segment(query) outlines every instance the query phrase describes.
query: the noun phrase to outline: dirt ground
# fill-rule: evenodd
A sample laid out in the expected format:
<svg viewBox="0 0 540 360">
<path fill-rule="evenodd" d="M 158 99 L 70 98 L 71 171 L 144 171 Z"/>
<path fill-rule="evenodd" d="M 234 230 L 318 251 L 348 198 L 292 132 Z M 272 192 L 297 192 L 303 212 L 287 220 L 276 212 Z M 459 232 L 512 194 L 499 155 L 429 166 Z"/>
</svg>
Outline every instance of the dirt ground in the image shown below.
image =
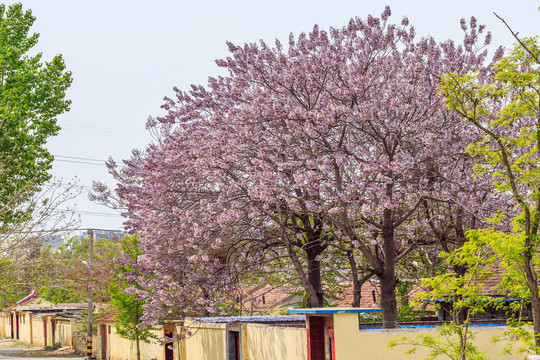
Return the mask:
<svg viewBox="0 0 540 360">
<path fill-rule="evenodd" d="M 41 347 L 31 345 L 23 343 L 22 342 L 10 339 L 0 340 L 0 359 L 32 359 L 55 360 L 80 360 L 87 357 L 75 354 L 73 350 L 71 349 L 51 351 L 49 350 L 45 350 Z"/>
</svg>

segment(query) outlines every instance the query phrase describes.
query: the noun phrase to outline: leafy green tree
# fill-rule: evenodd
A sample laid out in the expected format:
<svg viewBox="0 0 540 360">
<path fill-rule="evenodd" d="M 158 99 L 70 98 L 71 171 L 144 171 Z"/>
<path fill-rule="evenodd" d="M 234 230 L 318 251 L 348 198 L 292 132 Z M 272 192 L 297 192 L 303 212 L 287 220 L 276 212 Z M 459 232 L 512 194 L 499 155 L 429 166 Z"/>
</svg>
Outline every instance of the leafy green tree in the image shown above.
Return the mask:
<svg viewBox="0 0 540 360">
<path fill-rule="evenodd" d="M 19 249 L 15 251 L 12 257 L 0 260 L 0 307 L 10 306 L 28 294 L 33 290 L 40 290 L 40 297 L 49 299 L 41 293 L 42 288 L 47 288 L 51 291 L 60 291 L 62 284 L 60 277 L 57 271 L 60 264 L 53 251 L 50 246 L 44 247 L 39 244 L 34 244 L 24 249 Z"/>
<path fill-rule="evenodd" d="M 35 289 L 39 291 L 40 297 L 54 303 L 86 301 L 90 290 L 95 301 L 110 301 L 107 286 L 116 276 L 114 262 L 121 252 L 119 239 L 99 238 L 94 241 L 94 258 L 92 266 L 88 265 L 89 255 L 89 238 L 72 237 L 64 240 L 63 244 L 56 249 L 43 245 L 39 242 L 34 242 L 23 248 L 17 248 L 6 258 L 0 258 L 0 307 L 11 305 Z"/>
<path fill-rule="evenodd" d="M 519 254 L 513 253 L 519 271 L 523 273 L 526 285 L 526 297 L 530 302 L 532 311 L 535 346 L 540 350 L 540 301 L 537 271 L 540 222 L 540 47 L 536 38 L 519 39 L 513 32 L 518 42 L 511 52 L 493 65 L 491 72 L 460 75 L 452 72 L 443 78 L 440 89 L 446 95 L 447 105 L 484 135 L 480 140 L 470 145 L 468 151 L 482 159 L 476 166 L 477 175 L 493 182 L 501 196 L 508 196 L 511 202 L 520 214 L 505 214 L 513 218 L 514 228 L 511 239 L 514 244 L 508 251 L 518 249 Z"/>
<path fill-rule="evenodd" d="M 141 360 L 140 341 L 147 342 L 157 337 L 152 333 L 153 327 L 149 326 L 140 326 L 143 314 L 143 306 L 144 302 L 135 295 L 125 293 L 126 289 L 130 286 L 127 280 L 121 275 L 132 275 L 138 273 L 132 264 L 137 261 L 137 257 L 143 254 L 139 247 L 139 241 L 136 235 L 122 237 L 121 246 L 126 257 L 125 261 L 119 261 L 117 269 L 121 279 L 113 283 L 109 283 L 108 288 L 111 299 L 112 308 L 116 311 L 115 317 L 117 334 L 122 337 L 129 340 L 135 341 L 136 345 L 137 360 Z"/>
<path fill-rule="evenodd" d="M 473 317 L 479 313 L 483 313 L 488 306 L 499 306 L 496 300 L 487 298 L 482 292 L 488 278 L 493 275 L 493 268 L 498 259 L 484 237 L 475 237 L 451 253 L 442 253 L 446 265 L 450 268 L 457 266 L 469 269 L 463 274 L 454 272 L 446 272 L 433 277 L 424 279 L 421 284 L 426 288 L 431 288 L 430 292 L 417 294 L 422 298 L 435 299 L 443 299 L 452 304 L 451 312 L 452 320 L 447 324 L 437 327 L 435 334 L 422 334 L 414 339 L 404 337 L 391 341 L 389 346 L 406 345 L 410 347 L 405 353 L 412 354 L 419 348 L 428 348 L 430 352 L 426 360 L 437 359 L 441 357 L 453 360 L 482 360 L 487 359 L 487 355 L 473 344 L 474 334 L 470 326 Z"/>
<path fill-rule="evenodd" d="M 40 34 L 29 32 L 35 20 L 30 10 L 24 11 L 20 2 L 7 7 L 0 3 L 0 221 L 0 231 L 7 231 L 12 224 L 29 219 L 32 209 L 20 205 L 26 202 L 50 177 L 49 171 L 52 166 L 53 157 L 45 147 L 48 138 L 57 134 L 60 129 L 57 123 L 57 116 L 69 110 L 70 101 L 65 99 L 65 93 L 72 81 L 71 73 L 65 70 L 65 65 L 61 55 L 57 55 L 49 62 L 41 62 L 41 53 L 32 56 L 28 53 L 37 43 Z"/>
</svg>

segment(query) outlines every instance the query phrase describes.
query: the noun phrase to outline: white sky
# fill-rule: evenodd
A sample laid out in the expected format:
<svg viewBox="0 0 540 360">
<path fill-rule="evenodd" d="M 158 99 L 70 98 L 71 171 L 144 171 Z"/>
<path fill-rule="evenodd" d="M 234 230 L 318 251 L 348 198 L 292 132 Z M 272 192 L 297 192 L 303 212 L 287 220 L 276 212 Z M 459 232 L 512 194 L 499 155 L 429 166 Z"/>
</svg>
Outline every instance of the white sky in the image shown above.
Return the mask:
<svg viewBox="0 0 540 360">
<path fill-rule="evenodd" d="M 41 34 L 37 50 L 43 52 L 45 61 L 60 52 L 64 57 L 68 70 L 72 71 L 74 80 L 67 97 L 72 100 L 71 111 L 58 118 L 62 129 L 58 136 L 49 141 L 49 150 L 58 157 L 54 164 L 53 175 L 67 181 L 77 176 L 81 186 L 90 186 L 93 179 L 115 185 L 104 166 L 81 163 L 88 160 L 70 159 L 79 162 L 65 162 L 69 157 L 104 160 L 111 156 L 117 161 L 127 158 L 132 148 L 144 148 L 151 140 L 145 129 L 146 117 L 163 115 L 160 107 L 163 97 L 172 95 L 173 85 L 186 90 L 192 83 L 206 85 L 208 76 L 215 76 L 222 73 L 213 60 L 228 56 L 226 40 L 238 44 L 263 40 L 272 45 L 277 36 L 285 45 L 291 32 L 297 35 L 302 31 L 310 31 L 315 23 L 325 30 L 331 26 L 340 27 L 346 24 L 351 17 L 372 15 L 379 16 L 385 5 L 391 5 L 392 13 L 391 22 L 398 23 L 405 14 L 420 36 L 433 35 L 438 41 L 451 38 L 459 42 L 462 38 L 459 20 L 473 15 L 493 33 L 493 43 L 510 47 L 514 41 L 502 23 L 493 14 L 493 10 L 504 18 L 522 37 L 540 34 L 539 0 L 467 0 L 442 1 L 432 0 L 345 0 L 323 1 L 316 0 L 230 1 L 209 0 L 205 1 L 165 0 L 27 0 L 22 2 L 25 9 L 31 9 L 36 19 L 33 30 Z M 77 200 L 77 207 L 82 219 L 81 227 L 120 229 L 123 219 L 112 210 L 92 204 L 83 193 Z"/>
</svg>

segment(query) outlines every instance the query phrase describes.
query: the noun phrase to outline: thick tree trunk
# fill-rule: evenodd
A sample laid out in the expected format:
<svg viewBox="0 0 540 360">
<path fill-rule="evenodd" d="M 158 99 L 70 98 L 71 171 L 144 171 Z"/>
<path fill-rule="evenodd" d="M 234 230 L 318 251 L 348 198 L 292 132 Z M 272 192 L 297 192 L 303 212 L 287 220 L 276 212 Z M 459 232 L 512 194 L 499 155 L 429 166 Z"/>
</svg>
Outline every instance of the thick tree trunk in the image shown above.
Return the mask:
<svg viewBox="0 0 540 360">
<path fill-rule="evenodd" d="M 383 328 L 388 329 L 397 328 L 397 304 L 395 290 L 395 278 L 393 270 L 390 275 L 386 273 L 379 277 L 380 282 L 381 286 L 381 296 L 380 303 L 382 311 L 382 316 Z"/>
<path fill-rule="evenodd" d="M 321 284 L 320 261 L 315 260 L 316 256 L 311 256 L 309 251 L 306 252 L 308 259 L 308 265 L 307 274 L 298 257 L 290 244 L 288 247 L 288 254 L 292 261 L 296 271 L 303 285 L 306 292 L 307 302 L 307 306 L 311 308 L 314 307 L 322 307 L 323 303 L 323 293 Z"/>
<path fill-rule="evenodd" d="M 320 261 L 313 259 L 308 259 L 308 278 L 309 284 L 313 287 L 314 291 L 314 296 L 308 297 L 308 303 L 310 307 L 323 307 L 323 295 L 321 277 L 321 272 Z"/>
<path fill-rule="evenodd" d="M 392 213 L 390 209 L 385 209 L 383 213 L 383 228 L 382 233 L 384 256 L 384 270 L 379 276 L 381 287 L 381 303 L 383 328 L 388 329 L 393 328 L 397 328 L 397 304 L 395 290 L 396 281 L 395 276 L 395 261 L 396 253 L 394 239 L 394 230 L 392 218 Z"/>
</svg>

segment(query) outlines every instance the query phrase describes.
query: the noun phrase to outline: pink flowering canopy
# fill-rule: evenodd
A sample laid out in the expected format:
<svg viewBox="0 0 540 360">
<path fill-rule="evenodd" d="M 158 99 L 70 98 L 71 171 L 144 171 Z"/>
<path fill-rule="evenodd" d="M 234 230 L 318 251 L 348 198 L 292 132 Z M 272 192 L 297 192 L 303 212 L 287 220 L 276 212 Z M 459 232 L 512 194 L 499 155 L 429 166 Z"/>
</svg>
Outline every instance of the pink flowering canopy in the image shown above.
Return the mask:
<svg viewBox="0 0 540 360">
<path fill-rule="evenodd" d="M 229 299 L 235 286 L 279 271 L 295 279 L 305 288 L 309 306 L 322 306 L 324 278 L 336 270 L 345 275 L 363 262 L 362 272 L 377 276 L 381 282 L 384 327 L 396 326 L 395 263 L 434 233 L 437 226 L 450 217 L 467 229 L 499 200 L 488 198 L 490 185 L 472 176 L 472 157 L 463 152 L 469 143 L 478 140 L 478 132 L 446 109 L 437 88 L 441 76 L 449 72 L 488 71 L 484 64 L 490 33 L 480 40 L 484 30 L 473 17 L 468 25 L 463 20 L 464 40 L 460 46 L 451 41 L 440 43 L 431 38 L 415 39 L 415 31 L 404 17 L 399 25 L 389 24 L 390 8 L 386 8 L 381 17 L 353 18 L 346 26 L 325 31 L 315 26 L 309 34 L 291 35 L 286 48 L 278 40 L 273 47 L 263 42 L 239 46 L 228 43 L 231 56 L 216 63 L 229 71 L 229 76 L 210 78 L 207 87 L 193 85 L 190 91 L 175 90 L 175 98 L 166 98 L 163 107 L 168 113 L 158 121 L 171 132 L 143 153 L 137 153 L 119 170 L 112 167 L 120 182 L 115 192 L 126 209 L 128 227 L 140 234 L 144 254 L 137 263 L 144 275 L 138 280 L 146 290 L 148 320 L 215 310 Z M 102 188 L 103 201 L 110 194 Z"/>
</svg>

